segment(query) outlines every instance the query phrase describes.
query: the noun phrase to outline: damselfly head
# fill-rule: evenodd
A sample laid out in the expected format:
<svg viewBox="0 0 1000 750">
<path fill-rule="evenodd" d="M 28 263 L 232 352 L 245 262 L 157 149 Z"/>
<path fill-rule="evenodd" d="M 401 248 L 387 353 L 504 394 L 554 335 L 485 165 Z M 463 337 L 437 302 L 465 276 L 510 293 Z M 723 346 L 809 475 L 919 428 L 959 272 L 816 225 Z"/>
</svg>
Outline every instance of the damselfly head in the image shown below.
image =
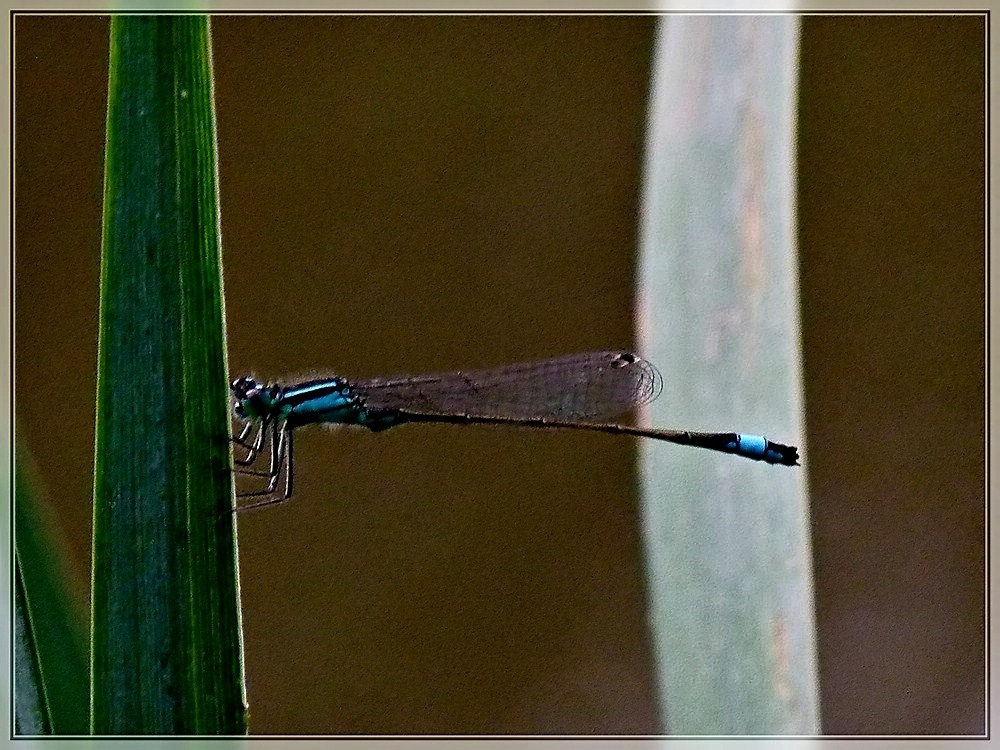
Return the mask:
<svg viewBox="0 0 1000 750">
<path fill-rule="evenodd" d="M 266 415 L 280 396 L 280 389 L 278 385 L 265 386 L 249 376 L 243 376 L 231 382 L 231 389 L 235 398 L 234 413 L 240 419 L 254 419 Z"/>
</svg>

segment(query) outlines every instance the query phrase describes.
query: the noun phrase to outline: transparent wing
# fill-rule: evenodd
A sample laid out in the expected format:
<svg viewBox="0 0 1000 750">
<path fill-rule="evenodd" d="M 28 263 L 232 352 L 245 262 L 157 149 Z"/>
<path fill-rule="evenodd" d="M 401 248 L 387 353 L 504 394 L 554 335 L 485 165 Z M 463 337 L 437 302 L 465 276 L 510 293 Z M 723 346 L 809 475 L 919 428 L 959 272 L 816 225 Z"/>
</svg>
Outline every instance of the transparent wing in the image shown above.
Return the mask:
<svg viewBox="0 0 1000 750">
<path fill-rule="evenodd" d="M 377 378 L 352 382 L 353 392 L 362 398 L 369 410 L 399 410 L 429 414 L 464 414 L 483 417 L 544 418 L 571 420 L 588 420 L 613 418 L 655 399 L 662 389 L 662 378 L 652 364 L 632 353 L 625 351 L 603 351 L 577 354 L 480 370 L 462 371 L 395 378 Z"/>
</svg>

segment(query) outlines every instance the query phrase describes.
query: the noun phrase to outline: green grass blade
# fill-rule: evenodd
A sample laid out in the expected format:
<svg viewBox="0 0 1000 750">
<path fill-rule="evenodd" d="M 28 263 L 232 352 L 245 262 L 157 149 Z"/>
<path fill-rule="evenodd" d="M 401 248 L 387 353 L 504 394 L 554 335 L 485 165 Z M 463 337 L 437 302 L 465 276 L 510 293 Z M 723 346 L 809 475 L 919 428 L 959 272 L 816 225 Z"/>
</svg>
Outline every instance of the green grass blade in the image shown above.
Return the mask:
<svg viewBox="0 0 1000 750">
<path fill-rule="evenodd" d="M 15 470 L 15 545 L 17 622 L 27 628 L 26 640 L 18 640 L 18 646 L 30 647 L 29 651 L 17 651 L 17 707 L 32 705 L 32 699 L 22 695 L 22 689 L 31 687 L 23 679 L 37 673 L 38 684 L 34 690 L 45 703 L 46 723 L 43 733 L 64 734 L 86 734 L 88 730 L 88 669 L 86 653 L 86 619 L 82 601 L 74 599 L 68 585 L 69 569 L 57 527 L 34 483 L 30 481 L 30 459 L 19 444 Z M 39 733 L 41 726 L 35 721 L 18 715 L 18 730 L 30 734 Z M 21 661 L 30 657 L 31 664 Z"/>
<path fill-rule="evenodd" d="M 22 567 L 15 554 L 14 597 L 14 629 L 13 638 L 15 699 L 14 704 L 14 736 L 48 735 L 52 733 L 51 714 L 44 684 L 39 653 L 30 619 L 22 574 Z"/>
<path fill-rule="evenodd" d="M 645 193 L 643 251 L 640 265 L 647 317 L 641 322 L 646 353 L 663 368 L 664 396 L 651 406 L 652 424 L 756 433 L 803 448 L 803 467 L 786 468 L 701 452 L 664 451 L 652 444 L 642 446 L 644 515 L 654 640 L 665 727 L 671 734 L 812 734 L 820 731 L 805 472 L 810 459 L 804 436 L 794 225 L 794 116 L 798 23 L 794 17 L 669 17 L 662 18 L 654 73 Z"/>
<path fill-rule="evenodd" d="M 135 16 L 114 17 L 111 30 L 98 385 L 92 600 L 92 732 L 104 734 L 231 734 L 245 732 L 238 580 L 228 437 L 229 427 L 209 26 L 204 16 Z"/>
</svg>

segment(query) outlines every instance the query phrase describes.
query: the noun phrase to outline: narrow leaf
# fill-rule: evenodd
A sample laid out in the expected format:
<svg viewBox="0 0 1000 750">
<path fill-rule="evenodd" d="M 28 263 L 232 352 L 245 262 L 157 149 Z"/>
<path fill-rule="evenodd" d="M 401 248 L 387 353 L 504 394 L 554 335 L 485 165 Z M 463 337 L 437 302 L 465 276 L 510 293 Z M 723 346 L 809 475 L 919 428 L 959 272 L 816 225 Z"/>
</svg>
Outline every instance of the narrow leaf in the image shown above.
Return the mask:
<svg viewBox="0 0 1000 750">
<path fill-rule="evenodd" d="M 227 395 L 209 26 L 205 16 L 128 16 L 112 19 L 107 136 L 98 387 L 93 570 L 92 732 L 114 734 L 231 734 L 245 731 L 237 566 L 228 438 Z"/>
<path fill-rule="evenodd" d="M 20 564 L 15 555 L 14 628 L 13 640 L 15 697 L 14 702 L 14 734 L 20 736 L 50 735 L 52 723 L 42 673 L 38 650 L 30 621 Z"/>
<path fill-rule="evenodd" d="M 653 424 L 681 424 L 695 429 L 758 433 L 803 449 L 803 467 L 775 466 L 698 453 L 669 452 L 643 444 L 643 494 L 653 631 L 666 730 L 675 734 L 813 734 L 819 730 L 816 663 L 805 472 L 810 461 L 804 435 L 794 224 L 794 113 L 798 27 L 793 17 L 666 16 L 660 20 L 649 130 L 641 270 L 645 300 L 646 353 L 662 367 L 664 395 L 651 409 Z"/>
<path fill-rule="evenodd" d="M 47 720 L 45 733 L 79 735 L 88 732 L 88 669 L 86 651 L 86 614 L 82 601 L 73 596 L 69 583 L 71 571 L 57 524 L 36 482 L 28 480 L 33 476 L 30 457 L 19 438 L 15 466 L 15 542 L 17 627 L 23 625 L 28 630 L 25 641 L 19 640 L 15 658 L 17 704 L 19 713 L 22 706 L 22 689 L 34 689 L 21 679 L 31 675 L 23 658 L 30 658 L 39 681 L 37 689 L 46 702 Z M 18 733 L 35 733 L 40 727 L 18 714 Z M 21 652 L 21 648 L 30 644 L 31 652 Z"/>
</svg>

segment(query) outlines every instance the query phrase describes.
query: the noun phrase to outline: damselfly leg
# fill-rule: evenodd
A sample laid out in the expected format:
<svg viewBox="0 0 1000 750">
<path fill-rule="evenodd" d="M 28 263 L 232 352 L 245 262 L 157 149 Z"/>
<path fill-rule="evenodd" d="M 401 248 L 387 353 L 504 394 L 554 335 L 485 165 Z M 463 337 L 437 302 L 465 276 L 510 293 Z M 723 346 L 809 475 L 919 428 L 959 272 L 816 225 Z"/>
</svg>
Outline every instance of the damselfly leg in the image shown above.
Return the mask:
<svg viewBox="0 0 1000 750">
<path fill-rule="evenodd" d="M 233 443 L 247 449 L 247 454 L 242 458 L 234 458 L 235 472 L 242 475 L 265 477 L 269 481 L 263 489 L 237 492 L 236 499 L 258 497 L 263 499 L 238 506 L 237 511 L 281 503 L 291 496 L 293 484 L 292 459 L 293 441 L 292 434 L 286 423 L 279 423 L 273 420 L 262 420 L 256 436 L 252 442 L 247 441 L 254 427 L 253 423 L 248 424 L 239 435 L 232 438 Z M 262 471 L 251 468 L 263 450 L 265 441 L 269 443 L 270 464 L 267 471 Z M 283 472 L 286 480 L 283 494 L 277 494 L 279 481 Z"/>
<path fill-rule="evenodd" d="M 233 444 L 241 447 L 247 450 L 246 454 L 243 458 L 234 457 L 234 463 L 240 466 L 252 466 L 255 462 L 258 454 L 261 452 L 267 430 L 268 424 L 268 420 L 262 420 L 259 424 L 259 429 L 255 437 L 252 441 L 247 441 L 255 426 L 255 422 L 248 422 L 244 427 L 238 436 L 233 436 L 231 440 Z M 241 472 L 244 473 L 254 473 L 252 472 Z"/>
</svg>

